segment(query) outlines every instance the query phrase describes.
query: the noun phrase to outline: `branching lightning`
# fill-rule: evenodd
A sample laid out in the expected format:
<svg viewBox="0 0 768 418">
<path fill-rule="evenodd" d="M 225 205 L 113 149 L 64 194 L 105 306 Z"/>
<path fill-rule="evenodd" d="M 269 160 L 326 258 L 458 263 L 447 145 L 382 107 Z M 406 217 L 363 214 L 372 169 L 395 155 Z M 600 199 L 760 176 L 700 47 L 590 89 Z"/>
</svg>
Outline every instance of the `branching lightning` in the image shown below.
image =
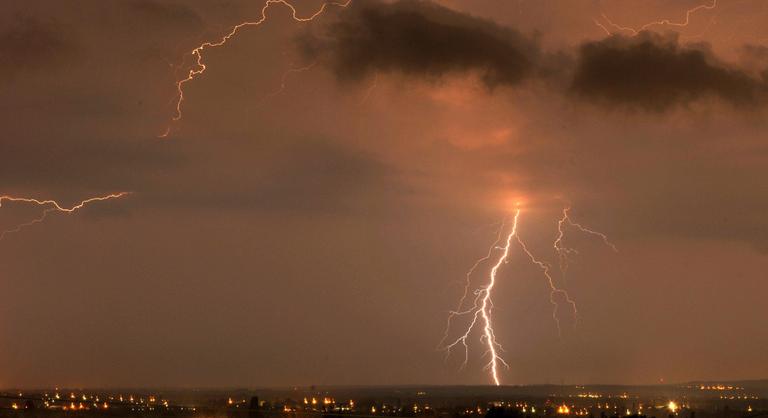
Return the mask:
<svg viewBox="0 0 768 418">
<path fill-rule="evenodd" d="M 79 210 L 92 203 L 121 198 L 131 193 L 127 192 L 120 192 L 101 196 L 94 197 L 83 200 L 76 204 L 70 207 L 66 207 L 54 200 L 47 199 L 43 200 L 39 199 L 24 197 L 20 197 L 5 195 L 0 195 L 0 209 L 3 205 L 3 202 L 9 202 L 33 204 L 44 208 L 40 216 L 29 221 L 18 225 L 12 228 L 6 230 L 0 231 L 0 241 L 8 234 L 16 233 L 27 227 L 43 222 L 47 217 L 49 213 L 56 212 L 67 214 L 71 214 Z"/>
<path fill-rule="evenodd" d="M 569 216 L 570 207 L 563 208 L 562 215 L 557 224 L 558 228 L 558 233 L 553 244 L 555 251 L 558 254 L 561 272 L 564 276 L 567 271 L 569 260 L 569 256 L 578 254 L 578 250 L 565 246 L 564 242 L 566 226 L 570 226 L 586 234 L 592 235 L 601 239 L 605 245 L 612 249 L 614 252 L 618 252 L 617 248 L 608 238 L 605 234 L 586 227 L 572 220 Z"/>
<path fill-rule="evenodd" d="M 274 5 L 281 5 L 286 7 L 290 10 L 292 19 L 297 22 L 308 22 L 313 20 L 324 13 L 329 6 L 334 6 L 345 8 L 350 4 L 352 0 L 347 0 L 343 2 L 335 1 L 325 2 L 318 10 L 306 17 L 301 17 L 293 4 L 286 0 L 267 0 L 261 10 L 261 14 L 256 20 L 250 21 L 245 21 L 233 26 L 231 30 L 219 39 L 214 41 L 207 41 L 192 49 L 189 54 L 194 57 L 194 64 L 185 77 L 176 82 L 176 87 L 175 114 L 172 119 L 172 122 L 176 122 L 182 119 L 182 113 L 183 101 L 185 100 L 184 89 L 185 85 L 204 73 L 208 69 L 203 58 L 203 51 L 208 48 L 216 48 L 224 45 L 231 39 L 236 36 L 241 29 L 252 26 L 258 26 L 267 21 L 268 17 L 267 14 L 269 9 Z M 163 133 L 158 136 L 164 138 L 170 134 L 171 129 L 170 124 Z"/>
<path fill-rule="evenodd" d="M 467 273 L 463 294 L 456 308 L 449 312 L 444 336 L 439 346 L 449 357 L 453 349 L 460 345 L 464 348 L 464 359 L 460 368 L 465 368 L 469 360 L 469 338 L 477 328 L 481 328 L 480 342 L 485 345 L 489 360 L 485 367 L 489 372 L 491 380 L 496 386 L 500 385 L 499 366 L 510 367 L 499 353 L 503 352 L 503 348 L 496 338 L 492 318 L 493 303 L 492 292 L 497 282 L 498 273 L 502 265 L 508 262 L 513 243 L 517 243 L 521 250 L 531 263 L 542 271 L 550 291 L 550 301 L 553 307 L 552 317 L 561 336 L 558 295 L 570 308 L 574 319 L 574 325 L 578 320 L 578 306 L 565 289 L 558 287 L 552 274 L 550 265 L 536 258 L 519 234 L 518 221 L 522 210 L 518 207 L 514 213 L 511 229 L 506 238 L 502 239 L 507 222 L 502 223 L 496 239 L 485 256 L 477 260 Z M 561 263 L 561 271 L 564 276 L 569 254 L 576 254 L 576 250 L 564 246 L 565 230 L 566 226 L 570 226 L 584 233 L 600 237 L 606 245 L 616 251 L 615 245 L 610 242 L 605 234 L 593 230 L 573 221 L 569 216 L 569 208 L 564 208 L 562 217 L 557 222 L 558 232 L 553 245 Z M 466 301 L 471 287 L 473 273 L 482 265 L 492 259 L 495 252 L 501 252 L 489 271 L 487 281 L 473 292 L 475 296 L 471 307 L 465 308 Z M 465 316 L 471 318 L 468 325 L 457 338 L 449 340 L 453 319 Z"/>
<path fill-rule="evenodd" d="M 633 36 L 644 30 L 646 30 L 654 26 L 663 26 L 684 27 L 688 26 L 691 20 L 691 15 L 701 10 L 711 10 L 717 8 L 717 0 L 712 0 L 712 3 L 702 4 L 687 10 L 686 9 L 684 20 L 676 22 L 669 19 L 661 19 L 644 24 L 638 28 L 634 28 L 626 26 L 622 26 L 613 22 L 604 12 L 601 16 L 608 25 L 616 31 L 626 31 L 632 34 Z M 612 35 L 614 32 L 594 18 L 594 23 L 609 35 Z"/>
<path fill-rule="evenodd" d="M 503 223 L 496 240 L 489 250 L 487 255 L 476 262 L 467 274 L 467 280 L 463 297 L 459 303 L 459 309 L 449 312 L 448 326 L 441 345 L 448 355 L 453 348 L 460 344 L 464 347 L 465 357 L 462 367 L 467 366 L 469 347 L 467 341 L 478 322 L 482 322 L 482 332 L 481 341 L 486 344 L 490 359 L 486 367 L 490 371 L 494 384 L 500 385 L 498 370 L 500 364 L 508 368 L 508 365 L 498 353 L 504 350 L 496 340 L 492 324 L 492 309 L 493 305 L 491 297 L 493 289 L 496 283 L 496 277 L 499 269 L 509 256 L 510 248 L 516 235 L 520 209 L 516 209 L 513 219 L 511 232 L 506 236 L 504 247 L 498 247 L 505 224 Z M 502 253 L 493 266 L 490 271 L 488 283 L 474 292 L 475 296 L 473 306 L 467 310 L 461 311 L 471 283 L 471 275 L 478 266 L 492 257 L 492 253 L 497 249 L 501 249 Z M 450 322 L 454 317 L 467 315 L 472 314 L 472 321 L 468 326 L 465 333 L 447 345 L 444 344 L 450 330 Z"/>
<path fill-rule="evenodd" d="M 560 294 L 571 307 L 574 318 L 574 322 L 578 320 L 578 308 L 575 301 L 570 296 L 567 291 L 556 286 L 553 278 L 550 273 L 550 266 L 547 264 L 535 258 L 535 257 L 518 235 L 517 239 L 525 255 L 527 255 L 532 263 L 541 269 L 547 281 L 547 283 L 550 289 L 550 302 L 553 306 L 552 316 L 557 328 L 559 337 L 562 335 L 562 329 L 558 315 L 559 304 L 556 299 L 556 295 Z"/>
<path fill-rule="evenodd" d="M 450 349 L 457 344 L 445 346 L 445 342 L 449 337 L 449 333 L 451 329 L 451 322 L 454 317 L 468 312 L 463 311 L 464 307 L 471 285 L 471 278 L 475 270 L 483 263 L 489 260 L 495 250 L 499 249 L 498 245 L 501 241 L 503 232 L 505 228 L 506 219 L 502 221 L 495 241 L 489 249 L 487 255 L 477 260 L 466 274 L 466 278 L 462 296 L 459 301 L 455 310 L 449 312 L 444 336 L 439 345 L 439 347 L 446 349 L 446 360 L 450 353 Z M 466 344 L 467 334 L 459 338 L 464 347 L 465 357 L 461 367 L 464 368 L 468 362 L 468 345 Z M 473 307 L 477 307 L 477 299 L 475 299 L 475 303 Z"/>
</svg>

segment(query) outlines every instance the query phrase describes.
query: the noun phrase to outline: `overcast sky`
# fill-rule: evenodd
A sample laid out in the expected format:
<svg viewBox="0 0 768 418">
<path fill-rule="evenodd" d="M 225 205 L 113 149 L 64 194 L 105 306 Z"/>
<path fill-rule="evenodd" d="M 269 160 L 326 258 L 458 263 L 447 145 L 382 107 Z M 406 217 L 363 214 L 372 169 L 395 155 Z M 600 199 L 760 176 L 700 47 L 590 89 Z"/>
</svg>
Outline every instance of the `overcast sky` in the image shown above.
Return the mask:
<svg viewBox="0 0 768 418">
<path fill-rule="evenodd" d="M 501 372 L 502 383 L 647 383 L 710 379 L 762 378 L 767 377 L 768 211 L 768 49 L 767 6 L 761 0 L 724 0 L 691 13 L 688 26 L 653 25 L 639 35 L 617 26 L 637 28 L 662 18 L 681 23 L 697 1 L 583 0 L 453 0 L 428 3 L 355 0 L 346 8 L 332 7 L 311 23 L 294 23 L 287 7 L 273 4 L 263 25 L 244 28 L 224 46 L 203 51 L 207 71 L 185 86 L 181 120 L 175 122 L 176 86 L 194 62 L 188 52 L 204 41 L 217 40 L 239 22 L 259 19 L 264 1 L 90 1 L 78 3 L 12 1 L 0 13 L 0 194 L 56 199 L 69 205 L 92 196 L 127 190 L 131 196 L 91 205 L 71 215 L 52 213 L 45 222 L 5 236 L 0 242 L 0 386 L 263 386 L 323 384 L 489 384 L 479 333 L 472 334 L 468 366 L 461 370 L 462 352 L 446 359 L 438 349 L 447 316 L 462 294 L 466 270 L 487 253 L 503 220 L 521 203 L 518 231 L 533 253 L 553 266 L 555 284 L 568 290 L 580 309 L 577 325 L 562 306 L 563 335 L 558 336 L 545 277 L 514 248 L 499 273 L 493 296 L 495 334 L 510 368 Z M 576 249 L 566 277 L 559 272 L 552 246 L 562 208 L 570 206 L 572 220 L 607 234 L 620 251 L 614 252 L 599 239 L 567 228 L 565 242 Z M 3 202 L 0 225 L 4 230 L 40 215 L 41 207 Z M 299 16 L 313 14 L 322 2 L 296 0 Z M 472 288 L 485 284 L 489 263 L 472 276 Z"/>
</svg>

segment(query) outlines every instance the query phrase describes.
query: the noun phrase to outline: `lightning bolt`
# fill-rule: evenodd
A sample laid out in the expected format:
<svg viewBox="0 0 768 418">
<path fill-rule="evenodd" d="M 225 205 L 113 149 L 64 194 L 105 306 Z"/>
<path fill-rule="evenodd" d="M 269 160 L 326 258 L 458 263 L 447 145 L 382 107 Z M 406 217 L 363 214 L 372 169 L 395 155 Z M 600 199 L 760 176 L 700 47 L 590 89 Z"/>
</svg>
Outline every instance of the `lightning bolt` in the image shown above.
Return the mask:
<svg viewBox="0 0 768 418">
<path fill-rule="evenodd" d="M 366 89 L 365 93 L 360 101 L 360 105 L 366 102 L 372 94 L 377 87 L 378 85 L 378 81 L 379 75 L 377 71 L 375 74 L 374 72 L 374 78 L 372 84 Z"/>
<path fill-rule="evenodd" d="M 520 210 L 518 209 L 514 215 L 512 230 L 508 236 L 501 256 L 491 270 L 489 283 L 483 294 L 480 312 L 484 323 L 483 332 L 490 356 L 490 361 L 486 367 L 490 369 L 495 385 L 500 386 L 500 381 L 498 375 L 498 364 L 500 363 L 509 368 L 508 364 L 498 355 L 498 350 L 502 350 L 501 346 L 496 340 L 495 333 L 492 327 L 491 316 L 492 307 L 491 294 L 493 287 L 495 286 L 497 273 L 502 264 L 507 260 L 512 242 L 512 238 L 516 236 L 518 221 Z"/>
<path fill-rule="evenodd" d="M 330 1 L 323 4 L 318 10 L 306 17 L 301 17 L 293 4 L 286 0 L 267 0 L 261 10 L 260 16 L 255 20 L 242 22 L 232 27 L 230 31 L 217 40 L 204 42 L 193 49 L 188 53 L 194 57 L 194 63 L 192 68 L 188 72 L 185 78 L 178 80 L 175 85 L 177 90 L 175 104 L 175 114 L 172 119 L 172 122 L 179 122 L 182 118 L 182 109 L 185 98 L 184 89 L 185 85 L 204 73 L 208 69 L 203 58 L 203 51 L 206 49 L 219 47 L 225 45 L 228 41 L 236 36 L 241 29 L 253 26 L 258 26 L 268 20 L 267 12 L 274 5 L 282 5 L 290 10 L 292 19 L 297 22 L 302 23 L 311 21 L 324 13 L 329 6 L 336 6 L 341 8 L 345 8 L 350 4 L 352 0 L 348 0 L 344 2 Z M 163 138 L 167 137 L 171 132 L 170 124 L 161 135 L 157 137 Z"/>
<path fill-rule="evenodd" d="M 302 67 L 292 67 L 287 69 L 283 74 L 279 88 L 267 94 L 261 101 L 265 101 L 278 95 L 282 93 L 286 89 L 288 77 L 292 74 L 301 73 L 310 70 L 318 63 L 314 62 L 310 64 Z"/>
<path fill-rule="evenodd" d="M 71 214 L 92 203 L 121 198 L 130 194 L 130 192 L 120 192 L 101 196 L 94 197 L 83 200 L 76 204 L 70 207 L 63 206 L 56 201 L 48 199 L 44 200 L 34 198 L 10 196 L 11 195 L 0 195 L 0 209 L 3 205 L 3 202 L 26 203 L 37 205 L 45 208 L 42 212 L 40 216 L 30 221 L 17 225 L 10 229 L 0 231 L 0 241 L 8 234 L 16 233 L 27 227 L 43 222 L 47 217 L 49 213 L 56 212 Z"/>
<path fill-rule="evenodd" d="M 456 344 L 446 346 L 445 343 L 449 337 L 449 333 L 451 329 L 451 323 L 454 317 L 467 313 L 462 311 L 471 285 L 471 278 L 476 269 L 483 263 L 490 259 L 494 251 L 499 248 L 498 245 L 501 241 L 506 222 L 505 218 L 501 223 L 495 242 L 491 246 L 485 256 L 477 260 L 470 269 L 466 273 L 466 278 L 462 296 L 459 301 L 455 310 L 449 312 L 444 335 L 438 346 L 446 348 L 446 360 L 450 353 L 450 348 Z M 466 343 L 466 335 L 460 339 L 465 349 L 465 357 L 461 368 L 465 367 L 468 361 L 468 347 Z M 475 307 L 477 307 L 477 301 L 475 301 Z"/>
<path fill-rule="evenodd" d="M 459 303 L 459 308 L 449 313 L 448 328 L 441 344 L 446 352 L 446 356 L 449 356 L 452 349 L 460 344 L 464 347 L 465 357 L 461 368 L 466 367 L 468 360 L 469 347 L 467 341 L 478 322 L 482 322 L 482 334 L 481 341 L 487 345 L 487 353 L 491 357 L 485 368 L 489 370 L 493 381 L 496 386 L 500 385 L 498 370 L 500 364 L 508 368 L 508 365 L 498 353 L 504 350 L 496 340 L 492 324 L 492 291 L 496 283 L 496 276 L 502 264 L 507 260 L 513 240 L 516 235 L 520 209 L 516 209 L 513 219 L 511 232 L 506 236 L 504 247 L 498 247 L 505 224 L 500 228 L 497 239 L 490 248 L 486 256 L 476 261 L 467 274 L 467 279 L 464 294 Z M 487 285 L 475 291 L 475 299 L 472 307 L 462 312 L 461 309 L 467 296 L 471 281 L 471 275 L 482 263 L 491 259 L 493 251 L 501 248 L 502 253 L 491 269 Z M 462 316 L 472 314 L 472 320 L 463 334 L 449 344 L 443 345 L 448 335 L 451 320 L 458 316 Z"/>
<path fill-rule="evenodd" d="M 547 264 L 535 258 L 535 257 L 518 235 L 517 239 L 523 251 L 529 258 L 532 263 L 541 269 L 543 274 L 547 280 L 547 283 L 550 289 L 550 302 L 553 307 L 552 316 L 557 328 L 558 336 L 562 336 L 562 329 L 558 315 L 559 305 L 556 299 L 556 295 L 560 294 L 571 307 L 575 322 L 578 321 L 578 310 L 576 302 L 572 299 L 567 291 L 556 286 L 553 278 L 550 273 L 550 266 Z"/>
<path fill-rule="evenodd" d="M 619 25 L 615 23 L 603 12 L 600 16 L 607 22 L 609 26 L 613 28 L 617 31 L 629 31 L 633 36 L 644 30 L 646 30 L 653 26 L 658 26 L 662 25 L 678 27 L 685 27 L 689 25 L 692 14 L 693 14 L 701 10 L 714 10 L 717 6 L 717 0 L 712 0 L 712 4 L 702 4 L 687 10 L 686 10 L 684 19 L 682 21 L 676 22 L 669 19 L 661 19 L 647 23 L 638 28 L 635 28 Z M 610 35 L 614 33 L 597 20 L 593 20 L 595 24 L 605 31 L 605 32 Z"/>
<path fill-rule="evenodd" d="M 578 254 L 577 250 L 564 245 L 565 231 L 566 226 L 570 226 L 580 231 L 580 232 L 600 238 L 604 244 L 610 248 L 615 252 L 618 252 L 618 248 L 611 242 L 605 234 L 586 227 L 572 220 L 569 215 L 570 206 L 563 209 L 562 215 L 557 224 L 558 228 L 558 233 L 554 242 L 553 246 L 559 258 L 560 268 L 562 274 L 564 277 L 568 269 L 569 257 L 573 254 Z"/>
<path fill-rule="evenodd" d="M 603 24 L 598 20 L 596 19 L 592 19 L 594 24 L 606 33 L 608 36 L 612 35 L 612 32 Z M 603 14 L 602 14 L 605 19 L 607 19 L 607 17 Z"/>
<path fill-rule="evenodd" d="M 521 211 L 518 207 L 514 213 L 511 230 L 503 239 L 506 221 L 502 223 L 496 238 L 485 256 L 477 260 L 467 272 L 463 293 L 455 309 L 449 312 L 445 332 L 439 346 L 446 354 L 446 360 L 454 348 L 461 346 L 464 350 L 464 359 L 460 368 L 466 367 L 469 359 L 469 347 L 468 340 L 476 328 L 481 328 L 480 342 L 486 346 L 486 355 L 491 357 L 484 369 L 489 371 L 492 382 L 496 385 L 500 385 L 499 370 L 501 366 L 510 367 L 500 354 L 504 349 L 497 340 L 492 324 L 492 292 L 496 284 L 499 270 L 508 260 L 512 245 L 516 243 L 531 263 L 540 269 L 550 290 L 549 300 L 553 307 L 552 316 L 558 331 L 558 335 L 562 334 L 559 312 L 560 303 L 558 297 L 570 307 L 574 320 L 574 324 L 578 322 L 579 316 L 577 305 L 567 291 L 557 286 L 556 281 L 551 272 L 551 266 L 537 258 L 528 247 L 520 235 L 518 225 Z M 567 266 L 567 256 L 577 251 L 564 245 L 566 226 L 570 226 L 584 233 L 600 237 L 606 245 L 616 251 L 615 245 L 609 241 L 606 235 L 588 228 L 572 220 L 569 216 L 569 208 L 564 208 L 562 217 L 558 219 L 557 226 L 558 232 L 554 242 L 554 248 L 560 258 L 563 275 Z M 472 275 L 481 265 L 490 260 L 497 251 L 501 252 L 490 270 L 486 284 L 475 290 L 472 306 L 464 309 L 472 281 Z M 470 315 L 471 320 L 462 334 L 447 344 L 454 318 Z"/>
</svg>

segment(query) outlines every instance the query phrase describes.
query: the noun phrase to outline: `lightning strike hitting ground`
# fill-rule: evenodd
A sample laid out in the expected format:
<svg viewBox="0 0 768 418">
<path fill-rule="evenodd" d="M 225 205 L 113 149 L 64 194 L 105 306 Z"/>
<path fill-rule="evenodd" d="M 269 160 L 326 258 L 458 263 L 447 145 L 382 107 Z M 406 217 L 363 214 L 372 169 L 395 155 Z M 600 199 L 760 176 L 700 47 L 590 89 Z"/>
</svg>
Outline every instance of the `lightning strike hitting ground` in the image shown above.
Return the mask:
<svg viewBox="0 0 768 418">
<path fill-rule="evenodd" d="M 557 286 L 551 272 L 551 266 L 536 258 L 519 235 L 518 222 L 521 211 L 518 207 L 514 214 L 511 230 L 504 241 L 505 245 L 499 247 L 506 224 L 503 222 L 496 239 L 485 256 L 477 260 L 467 273 L 463 294 L 455 310 L 449 312 L 445 333 L 439 347 L 446 352 L 446 358 L 450 356 L 452 349 L 461 344 L 464 350 L 464 358 L 461 368 L 466 367 L 469 359 L 469 349 L 468 340 L 478 324 L 482 323 L 481 342 L 487 346 L 486 354 L 491 358 L 485 368 L 489 370 L 491 379 L 495 385 L 500 385 L 499 366 L 510 367 L 498 353 L 504 349 L 497 341 L 492 324 L 492 291 L 497 281 L 497 275 L 501 266 L 507 262 L 514 239 L 532 264 L 538 267 L 546 278 L 550 293 L 550 301 L 553 307 L 552 316 L 560 336 L 562 331 L 560 321 L 558 296 L 570 306 L 575 325 L 578 321 L 578 307 L 567 291 Z M 570 208 L 564 208 L 562 217 L 557 222 L 558 233 L 553 245 L 560 259 L 563 275 L 567 266 L 567 255 L 576 253 L 576 250 L 564 246 L 565 228 L 566 224 L 582 232 L 600 237 L 606 244 L 616 252 L 616 247 L 609 241 L 606 235 L 588 228 L 571 220 L 568 214 Z M 471 276 L 482 264 L 490 260 L 495 252 L 500 250 L 501 254 L 492 267 L 486 284 L 473 291 L 475 296 L 472 306 L 466 309 L 464 307 L 471 285 Z M 453 319 L 463 316 L 470 316 L 471 320 L 462 334 L 448 344 L 444 343 L 449 339 Z"/>
<path fill-rule="evenodd" d="M 506 219 L 502 221 L 495 241 L 489 249 L 487 255 L 477 260 L 471 268 L 467 271 L 463 294 L 459 301 L 455 310 L 449 312 L 444 337 L 437 347 L 446 348 L 446 360 L 450 353 L 450 346 L 445 347 L 445 342 L 449 337 L 449 333 L 451 329 L 451 322 L 454 317 L 462 314 L 465 302 L 468 295 L 471 284 L 471 278 L 475 270 L 483 263 L 489 260 L 495 250 L 499 249 L 498 244 L 502 241 L 502 236 L 506 223 Z M 468 362 L 468 346 L 466 343 L 466 335 L 460 338 L 465 350 L 465 357 L 461 367 L 464 368 Z M 475 299 L 474 307 L 477 307 L 477 299 Z"/>
<path fill-rule="evenodd" d="M 271 6 L 276 5 L 282 5 L 286 7 L 290 10 L 292 19 L 297 22 L 308 22 L 313 20 L 325 12 L 329 5 L 345 8 L 350 4 L 352 0 L 348 0 L 344 2 L 339 2 L 333 1 L 324 3 L 318 10 L 306 17 L 300 17 L 294 5 L 286 0 L 267 0 L 261 10 L 261 14 L 256 20 L 243 22 L 236 25 L 226 34 L 217 41 L 208 41 L 201 44 L 188 53 L 194 57 L 194 66 L 188 72 L 186 77 L 177 81 L 176 86 L 177 91 L 175 103 L 175 114 L 172 119 L 172 122 L 176 122 L 182 119 L 182 106 L 185 98 L 184 93 L 184 86 L 205 72 L 207 67 L 204 62 L 202 53 L 207 48 L 213 48 L 223 46 L 239 32 L 243 28 L 251 26 L 258 26 L 267 21 L 267 13 Z M 163 138 L 167 137 L 171 131 L 170 124 L 161 135 L 157 137 Z"/>
<path fill-rule="evenodd" d="M 488 347 L 487 354 L 491 357 L 485 368 L 490 370 L 492 379 L 496 385 L 500 385 L 498 371 L 499 363 L 508 368 L 507 364 L 497 353 L 503 349 L 496 340 L 492 324 L 492 305 L 491 294 L 496 282 L 496 278 L 499 268 L 507 259 L 513 239 L 516 235 L 520 209 L 517 209 L 514 215 L 511 232 L 507 236 L 501 255 L 491 269 L 488 284 L 475 292 L 476 296 L 473 307 L 463 312 L 451 311 L 450 316 L 464 315 L 472 312 L 473 318 L 465 333 L 444 349 L 449 350 L 460 343 L 466 348 L 464 353 L 468 353 L 467 339 L 477 323 L 479 318 L 483 323 L 482 335 L 481 339 Z M 498 239 L 489 251 L 489 255 L 478 261 L 468 275 L 483 261 L 489 259 L 490 255 L 497 247 Z M 462 367 L 466 365 L 467 355 L 465 354 L 465 362 Z"/>
<path fill-rule="evenodd" d="M 131 193 L 127 192 L 120 192 L 103 196 L 99 196 L 86 199 L 70 207 L 65 207 L 56 201 L 48 199 L 43 200 L 32 198 L 3 195 L 0 196 L 0 209 L 3 205 L 3 202 L 27 203 L 37 205 L 45 208 L 40 216 L 28 222 L 22 223 L 12 228 L 0 232 L 0 241 L 8 234 L 19 232 L 25 228 L 43 222 L 49 213 L 54 212 L 69 214 L 76 212 L 91 203 L 121 198 Z"/>
<path fill-rule="evenodd" d="M 685 27 L 689 25 L 692 14 L 697 12 L 700 10 L 711 10 L 717 8 L 717 0 L 713 0 L 711 4 L 702 4 L 690 9 L 686 10 L 684 19 L 679 22 L 675 22 L 669 19 L 661 19 L 647 23 L 638 28 L 635 28 L 619 25 L 615 23 L 603 12 L 600 16 L 607 22 L 609 26 L 613 28 L 617 31 L 629 31 L 633 36 L 644 30 L 646 30 L 653 26 L 664 26 Z M 614 32 L 608 29 L 605 25 L 601 24 L 598 20 L 594 20 L 595 24 L 605 31 L 608 35 L 612 35 Z"/>
</svg>

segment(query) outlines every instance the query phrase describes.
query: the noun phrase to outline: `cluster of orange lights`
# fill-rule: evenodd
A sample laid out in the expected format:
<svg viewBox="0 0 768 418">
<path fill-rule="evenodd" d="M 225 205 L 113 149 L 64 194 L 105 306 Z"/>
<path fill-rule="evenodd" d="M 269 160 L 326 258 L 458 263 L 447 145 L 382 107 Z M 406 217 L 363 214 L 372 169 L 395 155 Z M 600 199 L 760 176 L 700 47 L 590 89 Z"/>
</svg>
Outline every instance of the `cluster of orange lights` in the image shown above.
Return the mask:
<svg viewBox="0 0 768 418">
<path fill-rule="evenodd" d="M 64 411 L 99 410 L 104 410 L 112 408 L 116 405 L 119 407 L 128 406 L 134 411 L 136 407 L 139 410 L 147 409 L 151 411 L 157 406 L 161 405 L 167 408 L 170 406 L 168 400 L 160 399 L 154 395 L 148 395 L 146 399 L 142 397 L 116 395 L 76 394 L 72 392 L 66 395 L 60 394 L 58 390 L 51 395 L 46 392 L 42 399 L 45 409 L 56 409 Z M 21 392 L 17 396 L 22 397 Z M 22 408 L 17 405 L 17 409 Z M 124 405 L 127 403 L 131 405 Z"/>
<path fill-rule="evenodd" d="M 303 397 L 303 403 L 306 408 L 313 410 L 320 405 L 325 409 L 330 408 L 341 411 L 352 411 L 355 406 L 354 400 L 349 399 L 347 403 L 337 403 L 336 399 L 332 397 L 324 397 L 320 398 L 316 397 Z M 294 409 L 285 405 L 284 409 L 291 409 L 292 412 Z M 373 408 L 371 412 L 375 412 L 375 408 Z"/>
<path fill-rule="evenodd" d="M 560 415 L 568 415 L 585 416 L 590 415 L 589 411 L 584 408 L 579 409 L 575 409 L 575 406 L 569 406 L 565 404 L 557 406 L 556 413 Z M 531 412 L 535 412 L 534 408 Z M 522 411 L 525 412 L 525 410 Z"/>
<path fill-rule="evenodd" d="M 742 390 L 745 388 L 736 386 L 728 385 L 718 384 L 716 385 L 701 385 L 699 386 L 699 390 L 706 391 L 723 391 L 738 390 Z"/>
<path fill-rule="evenodd" d="M 594 392 L 583 392 L 576 394 L 576 398 L 588 398 L 592 399 L 605 398 L 611 399 L 614 398 L 625 399 L 629 399 L 629 395 L 625 393 L 618 395 L 604 395 L 600 393 Z M 572 397 L 569 394 L 568 397 Z"/>
<path fill-rule="evenodd" d="M 70 402 L 70 404 L 62 406 L 61 410 L 68 411 L 86 410 L 95 409 L 108 409 L 109 407 L 108 403 L 104 402 L 100 405 L 95 403 L 91 406 L 87 405 L 82 402 L 74 403 L 76 402 Z"/>
<path fill-rule="evenodd" d="M 755 400 L 759 399 L 759 397 L 755 395 L 720 395 L 719 399 L 730 400 Z"/>
<path fill-rule="evenodd" d="M 674 401 L 669 401 L 667 408 L 671 411 L 669 412 L 675 413 L 680 409 L 679 405 Z"/>
</svg>

